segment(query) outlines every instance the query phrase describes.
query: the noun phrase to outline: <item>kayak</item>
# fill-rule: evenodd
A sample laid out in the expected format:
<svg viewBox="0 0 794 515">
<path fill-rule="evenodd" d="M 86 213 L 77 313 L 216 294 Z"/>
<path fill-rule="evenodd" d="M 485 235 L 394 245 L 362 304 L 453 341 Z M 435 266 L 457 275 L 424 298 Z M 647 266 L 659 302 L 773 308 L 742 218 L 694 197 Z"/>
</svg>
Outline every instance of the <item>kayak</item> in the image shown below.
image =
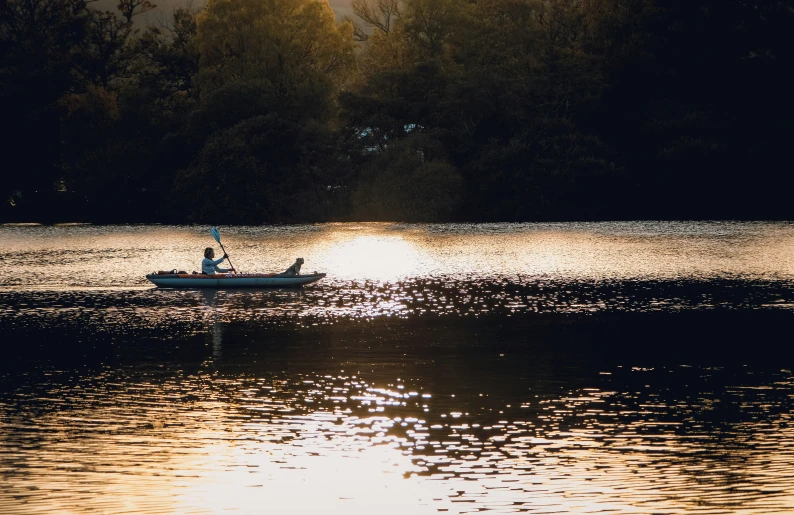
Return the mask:
<svg viewBox="0 0 794 515">
<path fill-rule="evenodd" d="M 159 287 L 178 288 L 209 288 L 228 287 L 232 288 L 241 287 L 293 287 L 313 283 L 325 277 L 326 273 L 318 273 L 307 275 L 259 274 L 208 274 L 162 273 L 146 274 L 147 279 Z"/>
</svg>

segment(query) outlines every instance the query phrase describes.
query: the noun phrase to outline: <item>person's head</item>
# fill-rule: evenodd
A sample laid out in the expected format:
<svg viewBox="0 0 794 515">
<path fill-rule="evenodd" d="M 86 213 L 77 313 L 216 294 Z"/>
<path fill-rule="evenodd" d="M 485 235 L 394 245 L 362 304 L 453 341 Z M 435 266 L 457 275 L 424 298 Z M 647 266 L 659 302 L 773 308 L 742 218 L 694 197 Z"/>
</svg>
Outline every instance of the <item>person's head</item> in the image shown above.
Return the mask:
<svg viewBox="0 0 794 515">
<path fill-rule="evenodd" d="M 204 252 L 204 257 L 207 258 L 211 259 L 214 258 L 214 249 L 211 247 L 207 247 Z"/>
</svg>

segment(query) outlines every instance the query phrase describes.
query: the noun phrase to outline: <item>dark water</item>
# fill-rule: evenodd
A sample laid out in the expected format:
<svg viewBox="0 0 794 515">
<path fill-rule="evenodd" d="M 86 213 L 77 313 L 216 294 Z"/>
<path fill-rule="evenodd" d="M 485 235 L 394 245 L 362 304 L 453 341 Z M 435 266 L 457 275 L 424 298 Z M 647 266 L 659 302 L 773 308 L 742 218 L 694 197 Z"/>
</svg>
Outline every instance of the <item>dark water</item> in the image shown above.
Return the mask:
<svg viewBox="0 0 794 515">
<path fill-rule="evenodd" d="M 0 227 L 4 250 L 0 283 L 0 513 L 463 513 L 786 513 L 794 511 L 794 348 L 789 334 L 794 322 L 794 226 L 784 223 L 648 223 L 610 224 L 383 225 L 371 224 L 224 229 L 224 242 L 238 268 L 259 272 L 285 268 L 300 254 L 307 269 L 329 272 L 327 281 L 296 290 L 159 290 L 147 286 L 142 276 L 154 269 L 196 269 L 204 247 L 213 243 L 204 227 Z"/>
</svg>

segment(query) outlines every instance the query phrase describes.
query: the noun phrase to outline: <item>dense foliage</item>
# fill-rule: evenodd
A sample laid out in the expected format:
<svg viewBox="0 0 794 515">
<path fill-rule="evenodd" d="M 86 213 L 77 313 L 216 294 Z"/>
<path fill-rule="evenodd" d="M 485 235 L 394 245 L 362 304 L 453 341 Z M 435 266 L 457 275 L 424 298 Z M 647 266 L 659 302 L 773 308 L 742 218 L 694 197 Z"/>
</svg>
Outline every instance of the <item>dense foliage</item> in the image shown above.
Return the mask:
<svg viewBox="0 0 794 515">
<path fill-rule="evenodd" d="M 149 0 L 121 0 L 115 12 L 99 12 L 86 0 L 4 0 L 0 5 L 0 108 L 4 123 L 0 221 L 186 222 L 253 223 L 343 220 L 468 221 L 657 218 L 791 218 L 789 140 L 794 132 L 794 6 L 783 0 L 352 0 L 357 19 L 338 22 L 325 0 L 211 0 L 200 10 L 182 7 L 147 28 L 136 25 L 136 15 L 155 7 Z"/>
</svg>

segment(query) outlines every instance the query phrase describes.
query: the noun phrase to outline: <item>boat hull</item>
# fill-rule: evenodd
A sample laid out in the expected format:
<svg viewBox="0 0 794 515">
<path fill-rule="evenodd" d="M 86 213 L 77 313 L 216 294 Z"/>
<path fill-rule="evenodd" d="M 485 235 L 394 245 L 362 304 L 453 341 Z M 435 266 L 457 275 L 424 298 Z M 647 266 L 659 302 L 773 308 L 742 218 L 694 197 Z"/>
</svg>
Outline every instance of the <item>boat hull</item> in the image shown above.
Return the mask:
<svg viewBox="0 0 794 515">
<path fill-rule="evenodd" d="M 274 274 L 215 274 L 211 275 L 203 274 L 150 274 L 145 277 L 158 287 L 173 288 L 238 288 L 293 287 L 313 283 L 325 277 L 325 273 L 317 274 L 289 276 Z"/>
</svg>

